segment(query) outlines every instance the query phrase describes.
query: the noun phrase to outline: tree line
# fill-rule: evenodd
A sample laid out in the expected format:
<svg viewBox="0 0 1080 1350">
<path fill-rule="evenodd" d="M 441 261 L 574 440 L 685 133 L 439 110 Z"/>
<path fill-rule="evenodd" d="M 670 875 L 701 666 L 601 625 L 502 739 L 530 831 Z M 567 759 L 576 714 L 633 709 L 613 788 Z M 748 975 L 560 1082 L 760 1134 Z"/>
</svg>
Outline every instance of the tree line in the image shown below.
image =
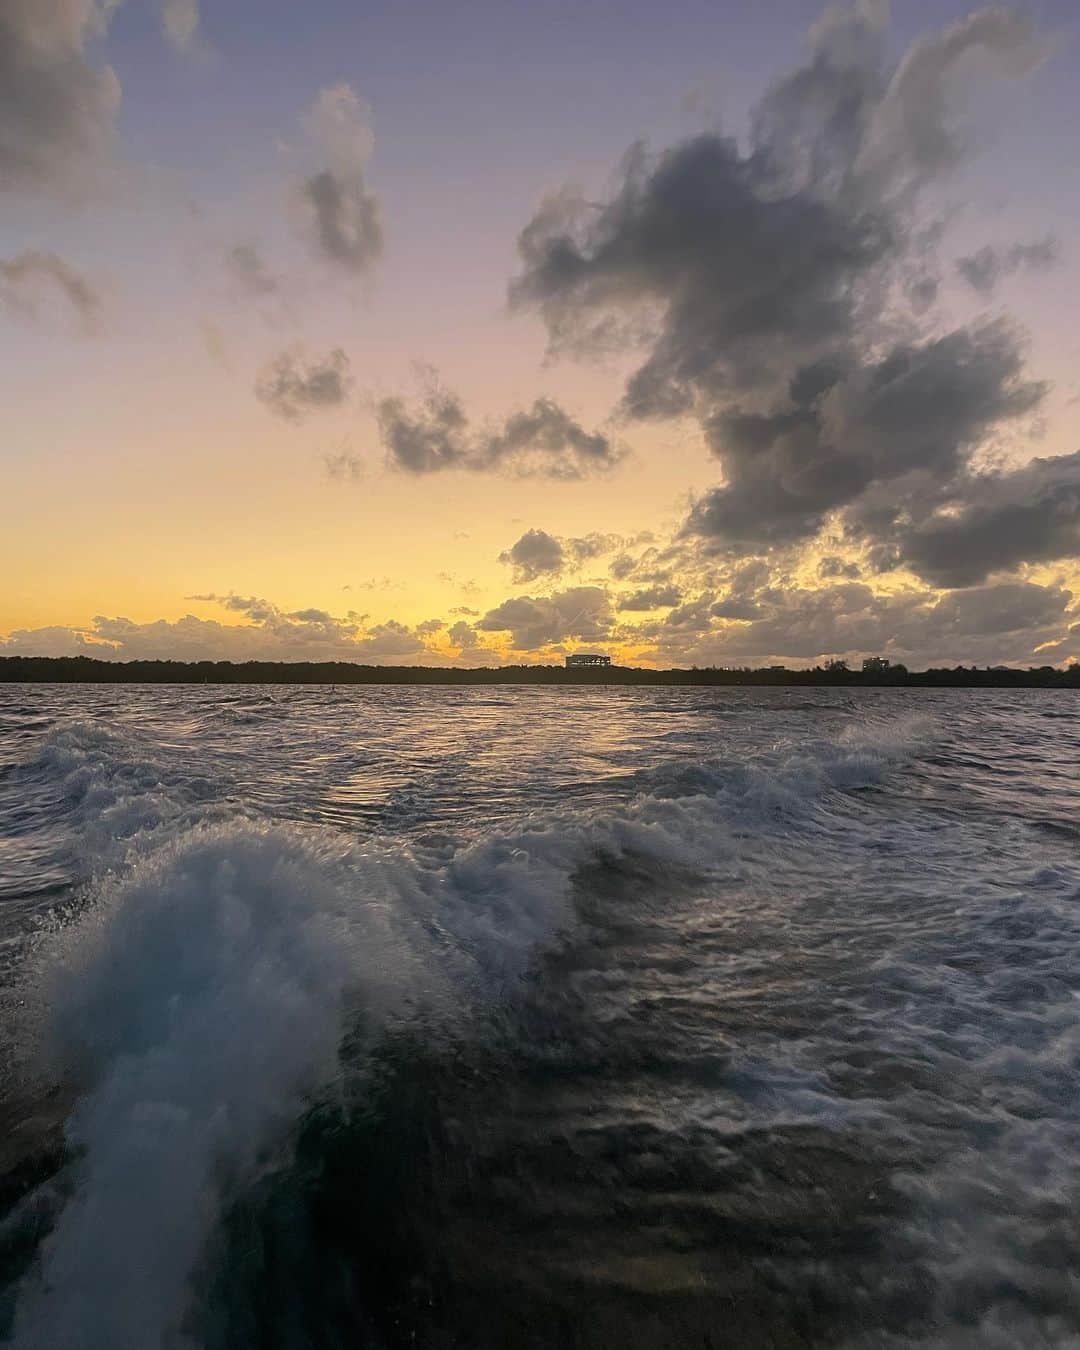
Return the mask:
<svg viewBox="0 0 1080 1350">
<path fill-rule="evenodd" d="M 452 686 L 485 685 L 603 685 L 658 686 L 663 685 L 996 687 L 1080 688 L 1080 664 L 1021 668 L 962 666 L 914 671 L 881 657 L 868 657 L 856 669 L 839 659 L 809 668 L 694 667 L 661 670 L 633 667 L 573 668 L 551 665 L 515 665 L 476 668 L 364 665 L 350 662 L 186 661 L 158 660 L 109 661 L 83 656 L 68 657 L 0 656 L 0 682 L 218 684 L 312 684 L 325 685 L 404 684 Z"/>
</svg>

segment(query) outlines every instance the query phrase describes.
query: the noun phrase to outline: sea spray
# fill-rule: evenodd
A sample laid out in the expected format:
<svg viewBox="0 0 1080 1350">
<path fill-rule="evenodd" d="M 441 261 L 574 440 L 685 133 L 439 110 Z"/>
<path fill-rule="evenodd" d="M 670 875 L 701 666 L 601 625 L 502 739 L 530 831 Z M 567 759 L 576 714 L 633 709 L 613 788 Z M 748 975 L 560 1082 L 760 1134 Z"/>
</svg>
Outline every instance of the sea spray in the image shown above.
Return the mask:
<svg viewBox="0 0 1080 1350">
<path fill-rule="evenodd" d="M 188 1300 L 188 1278 L 202 1242 L 214 1222 L 220 1169 L 239 1174 L 288 1129 L 311 1092 L 333 1079 L 346 1001 L 356 997 L 356 971 L 362 950 L 365 981 L 360 996 L 374 1012 L 394 997 L 392 948 L 371 913 L 346 904 L 339 867 L 323 848 L 288 830 L 221 828 L 173 844 L 146 862 L 57 939 L 52 1030 L 60 1069 L 78 1080 L 85 1092 L 68 1125 L 69 1144 L 78 1156 L 76 1191 L 43 1249 L 40 1273 L 22 1298 L 14 1344 L 58 1350 L 146 1350 L 178 1332 Z"/>
</svg>

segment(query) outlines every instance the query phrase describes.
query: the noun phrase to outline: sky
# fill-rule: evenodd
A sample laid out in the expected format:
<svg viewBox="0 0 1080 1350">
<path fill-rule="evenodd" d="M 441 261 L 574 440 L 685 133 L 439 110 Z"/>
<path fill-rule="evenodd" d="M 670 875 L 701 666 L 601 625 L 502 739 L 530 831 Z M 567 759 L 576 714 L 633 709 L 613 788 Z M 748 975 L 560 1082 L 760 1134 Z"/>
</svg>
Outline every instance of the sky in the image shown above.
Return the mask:
<svg viewBox="0 0 1080 1350">
<path fill-rule="evenodd" d="M 561 660 L 577 649 L 647 666 L 791 664 L 879 655 L 908 664 L 1064 664 L 1080 658 L 1080 183 L 1075 167 L 1078 11 L 1071 0 L 978 9 L 948 0 L 736 3 L 726 0 L 207 0 L 0 0 L 0 348 L 5 414 L 0 454 L 0 653 L 129 658 L 323 660 L 467 666 Z"/>
</svg>

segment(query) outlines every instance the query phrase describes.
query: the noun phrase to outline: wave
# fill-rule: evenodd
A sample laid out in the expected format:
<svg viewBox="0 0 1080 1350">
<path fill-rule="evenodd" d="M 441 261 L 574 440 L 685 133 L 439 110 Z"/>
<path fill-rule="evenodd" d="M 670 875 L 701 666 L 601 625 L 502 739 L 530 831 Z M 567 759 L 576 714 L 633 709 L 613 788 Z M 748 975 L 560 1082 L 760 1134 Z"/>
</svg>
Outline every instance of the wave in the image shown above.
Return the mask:
<svg viewBox="0 0 1080 1350">
<path fill-rule="evenodd" d="M 389 1037 L 432 1026 L 443 1036 L 480 1008 L 513 1001 L 542 953 L 582 921 L 574 890 L 599 865 L 644 864 L 654 880 L 702 874 L 737 855 L 746 833 L 812 825 L 837 796 L 873 785 L 928 732 L 924 723 L 850 729 L 834 743 L 774 747 L 754 761 L 670 765 L 642 777 L 637 795 L 616 810 L 538 814 L 464 845 L 450 839 L 409 846 L 387 839 L 354 840 L 334 830 L 256 823 L 198 778 L 161 765 L 114 732 L 78 725 L 54 736 L 25 774 L 50 783 L 92 879 L 55 931 L 42 936 L 25 972 L 27 1019 L 47 1080 L 68 1084 L 78 1099 L 64 1126 L 70 1168 L 18 1300 L 13 1346 L 136 1350 L 178 1344 L 195 1313 L 199 1261 L 221 1226 L 226 1204 L 291 1151 L 312 1110 L 341 1100 L 344 1079 Z"/>
</svg>

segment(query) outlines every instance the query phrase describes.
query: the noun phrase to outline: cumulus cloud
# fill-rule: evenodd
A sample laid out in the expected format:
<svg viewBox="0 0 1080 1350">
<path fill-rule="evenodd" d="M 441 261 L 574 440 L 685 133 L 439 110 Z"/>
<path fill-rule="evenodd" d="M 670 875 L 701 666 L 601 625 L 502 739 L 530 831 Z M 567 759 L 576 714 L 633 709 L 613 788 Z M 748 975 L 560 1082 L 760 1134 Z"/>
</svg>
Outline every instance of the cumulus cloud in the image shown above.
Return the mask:
<svg viewBox="0 0 1080 1350">
<path fill-rule="evenodd" d="M 59 299 L 84 332 L 93 332 L 99 326 L 103 305 L 100 293 L 84 275 L 57 254 L 39 250 L 26 250 L 12 258 L 0 261 L 0 307 L 13 314 L 36 319 L 52 300 Z"/>
<path fill-rule="evenodd" d="M 0 188 L 7 190 L 34 190 L 69 196 L 89 189 L 111 153 L 122 89 L 112 68 L 95 65 L 86 53 L 89 40 L 103 27 L 112 5 L 99 6 L 94 0 L 6 0 L 0 7 Z"/>
<path fill-rule="evenodd" d="M 896 344 L 881 361 L 821 363 L 798 370 L 784 399 L 765 412 L 752 412 L 735 405 L 712 414 L 705 425 L 707 443 L 723 464 L 727 481 L 697 502 L 687 522 L 687 530 L 736 549 L 758 542 L 785 543 L 816 534 L 828 513 L 854 502 L 871 488 L 917 473 L 936 482 L 953 481 L 975 452 L 1006 421 L 1031 412 L 1044 396 L 1045 386 L 1024 378 L 1021 348 L 1014 330 L 1001 321 L 924 342 Z"/>
<path fill-rule="evenodd" d="M 525 596 L 509 599 L 485 614 L 474 626 L 481 632 L 509 632 L 512 648 L 521 651 L 532 651 L 572 638 L 595 642 L 609 637 L 614 626 L 610 597 L 604 587 L 580 586 L 556 592 L 550 596 Z"/>
<path fill-rule="evenodd" d="M 649 611 L 678 605 L 682 598 L 682 592 L 679 586 L 672 584 L 663 584 L 641 589 L 624 595 L 618 600 L 618 610 L 623 611 Z"/>
<path fill-rule="evenodd" d="M 290 421 L 300 421 L 308 412 L 340 406 L 345 400 L 352 386 L 349 359 L 342 349 L 336 348 L 324 357 L 308 359 L 301 347 L 294 347 L 276 357 L 260 372 L 255 385 L 255 396 L 278 416 Z"/>
<path fill-rule="evenodd" d="M 342 617 L 317 607 L 286 611 L 266 600 L 252 595 L 206 593 L 186 597 L 190 601 L 215 605 L 244 621 L 226 623 L 189 614 L 179 619 L 138 622 L 125 617 L 96 616 L 89 627 L 56 627 L 12 632 L 0 640 L 0 655 L 91 655 L 102 659 L 250 660 L 301 661 L 344 660 L 377 664 L 405 659 L 422 663 L 446 659 L 428 641 L 445 626 L 441 620 L 430 620 L 412 627 L 393 619 L 369 624 L 366 616 L 351 611 Z"/>
<path fill-rule="evenodd" d="M 1057 586 L 1012 582 L 956 590 L 946 594 L 914 589 L 894 594 L 880 594 L 861 582 L 844 582 L 818 589 L 766 588 L 747 603 L 741 616 L 733 603 L 702 596 L 642 631 L 653 637 L 655 654 L 661 659 L 710 664 L 813 663 L 832 656 L 852 658 L 878 653 L 913 664 L 1043 663 L 1039 652 L 1047 643 L 1068 641 L 1071 593 Z"/>
<path fill-rule="evenodd" d="M 426 650 L 423 635 L 394 620 L 390 620 L 372 627 L 353 647 L 356 656 L 362 658 L 402 657 L 416 655 Z"/>
<path fill-rule="evenodd" d="M 959 258 L 956 263 L 957 271 L 972 289 L 985 296 L 990 296 L 1002 279 L 1021 271 L 1045 271 L 1057 262 L 1060 252 L 1057 240 L 1050 236 L 1039 240 L 1015 244 L 1004 250 L 987 245 L 973 254 Z"/>
<path fill-rule="evenodd" d="M 575 479 L 612 469 L 624 455 L 620 448 L 600 432 L 589 433 L 552 398 L 540 398 L 528 409 L 510 414 L 501 425 L 484 429 L 473 429 L 459 396 L 443 388 L 432 375 L 419 402 L 411 406 L 398 396 L 381 399 L 375 406 L 380 436 L 391 466 L 418 475 L 459 468 L 476 472 L 499 471 L 525 476 Z"/>
<path fill-rule="evenodd" d="M 1046 54 L 1029 18 L 1014 10 L 987 7 L 940 33 L 917 40 L 896 65 L 887 55 L 887 5 L 866 0 L 849 8 L 832 7 L 813 29 L 807 60 L 768 89 L 753 111 L 749 145 L 708 131 L 657 153 L 638 143 L 624 156 L 613 190 L 602 200 L 568 188 L 549 196 L 519 236 L 520 270 L 510 287 L 511 303 L 541 315 L 553 353 L 614 346 L 643 352 L 622 393 L 622 411 L 628 418 L 696 416 L 723 471 L 723 483 L 693 505 L 684 532 L 722 553 L 785 549 L 808 541 L 833 516 L 879 556 L 930 557 L 920 519 L 942 512 L 976 523 L 977 503 L 1019 494 L 1028 479 L 982 481 L 972 466 L 1018 419 L 1037 410 L 1045 387 L 1026 376 L 1020 340 L 1009 325 L 980 323 L 945 333 L 923 328 L 938 287 L 926 253 L 940 232 L 925 229 L 920 213 L 925 190 L 943 180 L 979 141 L 962 121 L 963 95 L 993 80 L 1023 76 Z M 1055 250 L 1050 239 L 965 261 L 970 281 L 985 288 L 1004 271 L 1048 264 Z M 1018 563 L 1074 550 L 1068 519 L 1049 532 L 1054 544 L 994 545 Z M 907 295 L 907 316 L 901 326 L 893 300 Z M 613 576 L 630 575 L 634 565 L 619 558 Z"/>
<path fill-rule="evenodd" d="M 304 119 L 305 128 L 322 165 L 302 182 L 299 191 L 306 235 L 316 255 L 342 271 L 357 276 L 367 272 L 380 256 L 383 248 L 383 230 L 379 200 L 366 186 L 365 169 L 375 144 L 367 108 L 348 84 L 343 82 L 322 89 Z"/>
<path fill-rule="evenodd" d="M 513 567 L 513 580 L 521 585 L 546 575 L 559 575 L 566 565 L 566 554 L 561 540 L 543 530 L 534 528 L 525 532 L 512 547 L 499 555 L 499 561 Z"/>
<path fill-rule="evenodd" d="M 852 340 L 862 284 L 901 254 L 908 237 L 905 204 L 913 190 L 955 164 L 962 148 L 947 118 L 961 74 L 973 75 L 977 57 L 1012 75 L 1028 69 L 1038 54 L 1028 20 L 1003 10 L 981 11 L 938 37 L 918 42 L 894 71 L 887 64 L 883 6 L 862 4 L 850 11 L 832 10 L 815 29 L 810 60 L 767 93 L 754 112 L 752 146 L 745 155 L 735 141 L 709 132 L 655 155 L 639 144 L 627 152 L 616 194 L 600 206 L 566 189 L 547 200 L 518 240 L 523 267 L 510 292 L 515 305 L 540 309 L 555 349 L 608 333 L 629 309 L 645 310 L 652 318 L 648 356 L 627 385 L 626 406 L 633 415 L 670 415 L 728 388 L 751 387 Z"/>
<path fill-rule="evenodd" d="M 1066 456 L 1035 459 L 1019 469 L 993 474 L 978 475 L 959 481 L 926 515 L 912 519 L 913 509 L 893 527 L 895 556 L 928 581 L 939 586 L 965 586 L 981 581 L 993 572 L 1008 571 L 1020 564 L 1080 557 L 1080 452 Z"/>
<path fill-rule="evenodd" d="M 498 561 L 513 568 L 513 579 L 516 584 L 526 584 L 543 577 L 556 577 L 569 570 L 573 570 L 621 545 L 622 540 L 617 536 L 594 532 L 582 537 L 562 538 L 552 535 L 541 529 L 527 530 L 510 548 L 499 555 Z"/>
<path fill-rule="evenodd" d="M 460 619 L 448 628 L 446 636 L 451 648 L 456 650 L 457 654 L 452 660 L 459 666 L 498 665 L 502 660 L 500 654 L 487 644 L 471 623 L 464 619 Z M 475 615 L 475 610 L 468 613 Z"/>
</svg>

